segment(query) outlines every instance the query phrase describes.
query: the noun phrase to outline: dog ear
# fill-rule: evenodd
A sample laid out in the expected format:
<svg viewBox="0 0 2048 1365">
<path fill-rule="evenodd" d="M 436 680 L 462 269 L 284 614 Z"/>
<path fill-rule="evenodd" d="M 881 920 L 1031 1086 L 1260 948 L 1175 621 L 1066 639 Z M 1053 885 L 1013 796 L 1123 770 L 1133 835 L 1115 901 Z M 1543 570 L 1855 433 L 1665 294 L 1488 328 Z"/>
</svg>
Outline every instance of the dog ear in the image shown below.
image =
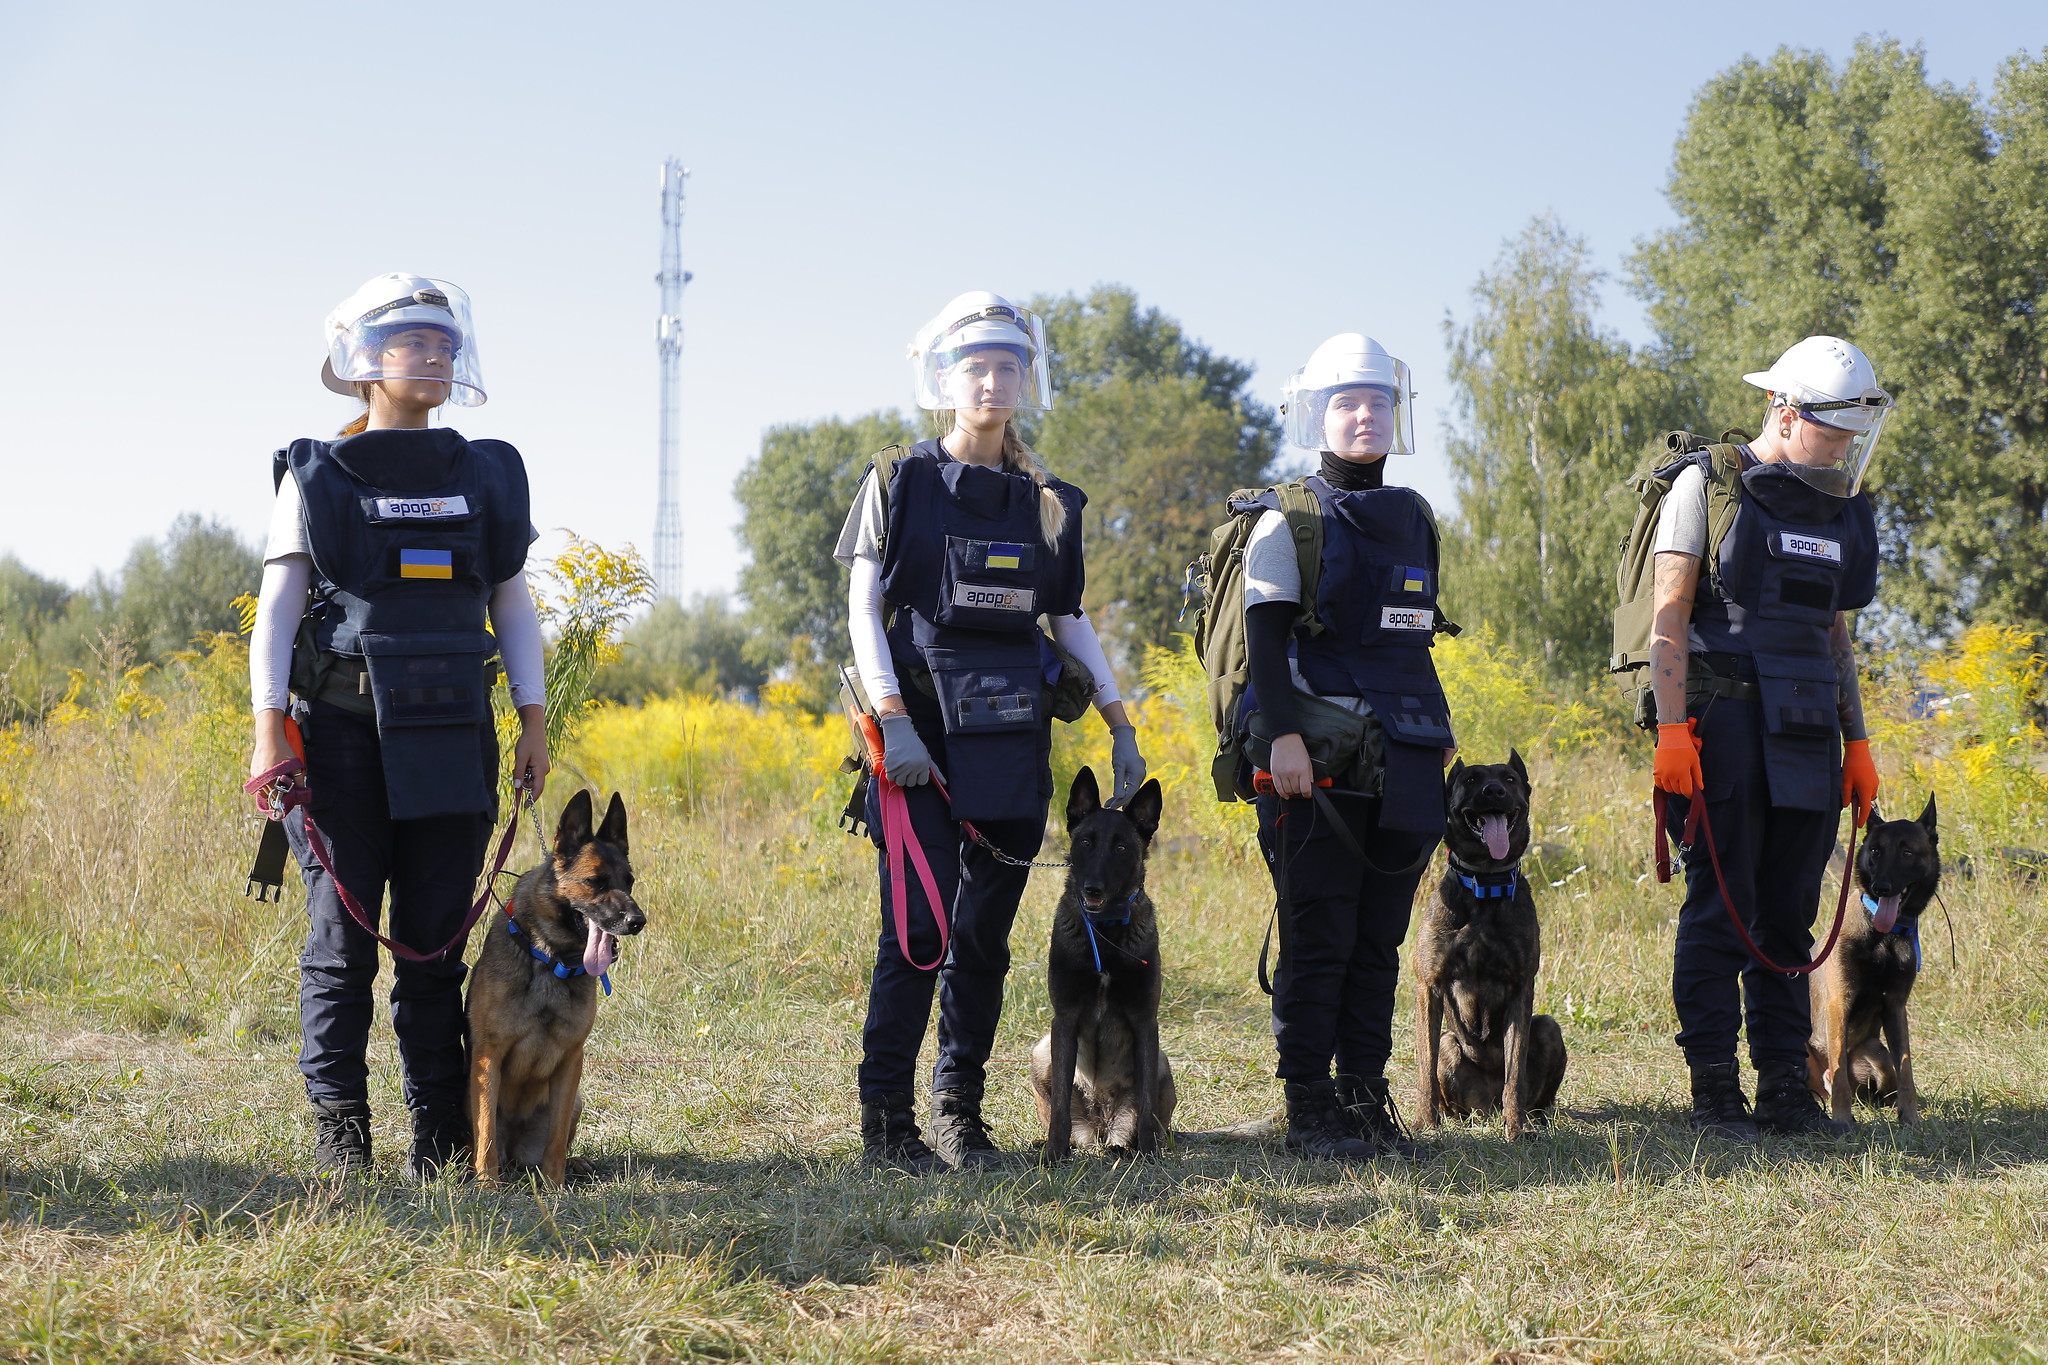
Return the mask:
<svg viewBox="0 0 2048 1365">
<path fill-rule="evenodd" d="M 1926 830 L 1931 842 L 1938 843 L 1937 813 L 1935 796 L 1931 791 L 1926 804 L 1917 822 Z"/>
<path fill-rule="evenodd" d="M 1124 814 L 1137 829 L 1141 837 L 1149 844 L 1156 832 L 1161 820 L 1163 801 L 1163 794 L 1157 779 L 1148 779 L 1125 805 Z"/>
<path fill-rule="evenodd" d="M 1080 823 L 1099 810 L 1101 805 L 1097 781 L 1090 767 L 1083 766 L 1076 775 L 1069 792 L 1066 814 L 1067 827 L 1070 831 Z"/>
<path fill-rule="evenodd" d="M 1511 748 L 1508 765 L 1521 781 L 1525 788 L 1529 788 L 1531 784 L 1526 766 L 1517 749 Z"/>
<path fill-rule="evenodd" d="M 558 822 L 556 837 L 556 856 L 564 862 L 571 860 L 575 852 L 591 841 L 593 808 L 591 796 L 587 789 L 577 791 L 564 808 Z"/>
<path fill-rule="evenodd" d="M 621 795 L 615 791 L 611 797 L 605 817 L 595 837 L 600 841 L 615 844 L 623 851 L 628 850 L 628 822 L 626 808 Z"/>
<path fill-rule="evenodd" d="M 1457 783 L 1465 768 L 1465 764 L 1462 758 L 1454 758 L 1453 762 L 1446 774 L 1445 781 L 1445 791 L 1447 795 L 1454 790 Z"/>
</svg>

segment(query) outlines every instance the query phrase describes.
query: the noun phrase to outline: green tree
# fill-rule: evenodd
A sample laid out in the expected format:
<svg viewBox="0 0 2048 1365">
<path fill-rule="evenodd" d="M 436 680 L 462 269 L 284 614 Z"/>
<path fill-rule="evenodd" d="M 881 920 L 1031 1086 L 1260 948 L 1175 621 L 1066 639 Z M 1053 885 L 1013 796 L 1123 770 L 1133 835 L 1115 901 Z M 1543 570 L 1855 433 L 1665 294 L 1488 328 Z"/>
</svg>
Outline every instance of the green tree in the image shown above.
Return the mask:
<svg viewBox="0 0 2048 1365">
<path fill-rule="evenodd" d="M 1887 566 L 1880 600 L 1924 631 L 1941 631 L 1979 614 L 2048 625 L 2048 386 L 2042 316 L 2048 308 L 2048 59 L 2016 54 L 2002 67 L 1989 100 L 1927 78 L 1920 50 L 1865 39 L 1839 71 L 1822 55 L 1782 48 L 1767 61 L 1745 59 L 1706 84 L 1695 99 L 1678 144 L 1668 193 L 1680 224 L 1648 241 L 1633 260 L 1635 282 L 1674 360 L 1694 374 L 1710 409 L 1753 426 L 1766 400 L 1739 379 L 1809 333 L 1841 334 L 1863 347 L 1898 400 L 1871 475 Z"/>
<path fill-rule="evenodd" d="M 830 555 L 872 454 L 891 444 L 909 444 L 918 438 L 913 426 L 897 411 L 882 411 L 849 420 L 835 419 L 773 427 L 764 434 L 760 454 L 739 474 L 734 491 L 743 516 L 737 533 L 750 558 L 738 579 L 755 632 L 755 662 L 818 671 L 848 655 L 845 621 L 846 573 Z"/>
<path fill-rule="evenodd" d="M 189 512 L 178 516 L 162 539 L 136 541 L 117 575 L 97 574 L 73 599 L 62 623 L 44 633 L 45 657 L 62 664 L 82 667 L 105 642 L 116 642 L 142 662 L 161 662 L 208 632 L 238 630 L 240 623 L 233 603 L 239 595 L 256 593 L 261 583 L 261 555 L 225 524 Z"/>
<path fill-rule="evenodd" d="M 62 624 L 73 595 L 68 586 L 35 573 L 12 554 L 0 556 L 0 725 L 37 717 L 61 694 L 61 676 L 42 648 L 45 633 Z"/>
<path fill-rule="evenodd" d="M 622 658 L 602 668 L 592 690 L 598 695 L 624 702 L 649 695 L 678 691 L 755 693 L 768 676 L 752 652 L 752 635 L 745 615 L 732 609 L 725 596 L 699 594 L 686 606 L 670 597 L 660 600 L 624 634 Z"/>
<path fill-rule="evenodd" d="M 1533 220 L 1473 289 L 1474 317 L 1463 325 L 1445 321 L 1459 429 L 1447 446 L 1459 495 L 1458 515 L 1446 534 L 1446 607 L 1457 620 L 1488 625 L 1520 654 L 1541 658 L 1556 676 L 1585 679 L 1603 670 L 1609 653 L 1615 549 L 1627 531 L 1635 500 L 1624 481 L 1661 429 L 1687 424 L 1686 388 L 1652 357 L 1642 357 L 1595 322 L 1597 272 L 1585 243 L 1547 215 Z"/>
<path fill-rule="evenodd" d="M 1276 450 L 1277 430 L 1271 409 L 1257 402 L 1247 390 L 1253 367 L 1212 352 L 1156 308 L 1141 309 L 1134 293 L 1119 286 L 1099 286 L 1084 297 L 1038 297 L 1029 305 L 1046 318 L 1056 407 L 1029 425 L 1027 436 L 1057 474 L 1081 486 L 1091 499 L 1083 520 L 1088 576 L 1086 599 L 1106 642 L 1129 657 L 1148 644 L 1167 645 L 1181 610 L 1185 564 L 1203 549 L 1230 491 L 1261 482 Z"/>
</svg>

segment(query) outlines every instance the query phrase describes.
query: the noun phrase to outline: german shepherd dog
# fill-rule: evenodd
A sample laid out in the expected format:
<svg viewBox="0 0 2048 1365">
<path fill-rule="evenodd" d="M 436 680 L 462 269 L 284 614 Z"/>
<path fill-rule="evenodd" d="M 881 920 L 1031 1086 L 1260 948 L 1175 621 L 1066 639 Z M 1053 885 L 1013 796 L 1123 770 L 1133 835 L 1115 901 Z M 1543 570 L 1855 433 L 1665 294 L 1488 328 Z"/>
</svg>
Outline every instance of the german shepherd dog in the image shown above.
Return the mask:
<svg viewBox="0 0 2048 1365">
<path fill-rule="evenodd" d="M 1048 987 L 1053 1013 L 1051 1028 L 1031 1052 L 1031 1072 L 1038 1113 L 1047 1135 L 1042 1157 L 1049 1163 L 1065 1159 L 1073 1146 L 1099 1142 L 1107 1148 L 1156 1155 L 1169 1128 L 1177 1097 L 1170 1064 L 1160 1048 L 1157 1019 L 1162 979 L 1155 909 L 1144 888 L 1147 853 L 1163 812 L 1159 782 L 1149 779 L 1120 811 L 1102 806 L 1093 770 L 1083 766 L 1071 786 L 1066 810 L 1070 866 L 1064 892 L 1056 910 L 1048 954 Z"/>
<path fill-rule="evenodd" d="M 1883 821 L 1873 812 L 1855 869 L 1865 911 L 1849 910 L 1836 950 L 1826 964 L 1808 978 L 1813 1030 L 1808 1046 L 1810 1087 L 1838 1120 L 1849 1121 L 1856 1095 L 1875 1107 L 1896 1102 L 1901 1122 L 1917 1126 L 1921 1115 L 1913 1076 L 1907 1004 L 1919 970 L 1919 920 L 1937 890 L 1941 870 L 1935 799 L 1931 794 L 1918 820 Z"/>
<path fill-rule="evenodd" d="M 584 1046 L 596 1018 L 599 975 L 608 970 L 618 937 L 640 933 L 646 918 L 633 898 L 626 807 L 615 792 L 601 826 L 592 831 L 593 804 L 589 791 L 577 791 L 559 817 L 552 859 L 520 877 L 513 892 L 508 923 L 488 933 L 473 967 L 467 1000 L 471 1047 L 469 1108 L 476 1175 L 494 1181 L 503 1169 L 536 1170 L 556 1187 L 567 1179 L 570 1149 L 582 1108 L 579 1092 Z"/>
<path fill-rule="evenodd" d="M 1457 1117 L 1503 1110 L 1507 1138 L 1518 1138 L 1528 1123 L 1546 1123 L 1565 1071 L 1567 1057 L 1560 1028 L 1550 1016 L 1533 1015 L 1533 989 L 1541 962 L 1540 930 L 1531 886 L 1518 867 L 1529 841 L 1530 781 L 1517 751 L 1503 765 L 1467 765 L 1458 760 L 1446 777 L 1448 869 L 1427 904 L 1416 948 L 1419 1125 L 1435 1127 L 1442 1111 Z"/>
</svg>

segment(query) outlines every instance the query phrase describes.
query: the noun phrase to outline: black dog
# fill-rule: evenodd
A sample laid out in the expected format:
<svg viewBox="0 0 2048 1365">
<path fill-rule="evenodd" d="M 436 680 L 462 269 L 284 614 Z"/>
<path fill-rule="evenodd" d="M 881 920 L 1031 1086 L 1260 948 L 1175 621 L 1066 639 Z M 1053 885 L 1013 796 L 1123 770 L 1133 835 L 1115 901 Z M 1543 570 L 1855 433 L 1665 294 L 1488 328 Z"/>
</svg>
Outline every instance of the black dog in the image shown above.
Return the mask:
<svg viewBox="0 0 2048 1365">
<path fill-rule="evenodd" d="M 1529 843 L 1529 778 L 1518 752 L 1505 765 L 1470 765 L 1457 761 L 1446 776 L 1448 870 L 1426 907 L 1416 949 L 1419 1125 L 1436 1126 L 1441 1110 L 1458 1117 L 1504 1110 L 1507 1138 L 1518 1138 L 1526 1122 L 1546 1122 L 1567 1065 L 1560 1026 L 1547 1015 L 1532 1015 L 1533 991 L 1541 960 L 1540 931 L 1532 891 L 1518 864 Z"/>
<path fill-rule="evenodd" d="M 1120 811 L 1102 806 L 1094 773 L 1084 766 L 1070 789 L 1066 816 L 1070 839 L 1070 871 L 1054 920 L 1048 956 L 1048 985 L 1053 1015 L 1051 1030 L 1032 1052 L 1032 1081 L 1040 1119 L 1046 1130 L 1045 1160 L 1061 1161 L 1075 1144 L 1101 1143 L 1106 1147 L 1156 1154 L 1168 1130 L 1177 1098 L 1169 1062 L 1160 1049 L 1158 1031 L 1161 972 L 1155 909 L 1144 889 L 1146 855 L 1162 814 L 1162 792 L 1156 780 L 1148 780 Z"/>
<path fill-rule="evenodd" d="M 1901 1122 L 1916 1126 L 1920 1120 L 1906 1009 L 1920 966 L 1919 920 L 1937 890 L 1941 872 L 1935 799 L 1931 794 L 1918 820 L 1881 821 L 1873 811 L 1855 869 L 1864 909 L 1848 911 L 1841 938 L 1827 964 L 1809 976 L 1813 1032 L 1808 1044 L 1809 1084 L 1838 1120 L 1849 1121 L 1854 1095 L 1875 1106 L 1896 1102 Z"/>
</svg>

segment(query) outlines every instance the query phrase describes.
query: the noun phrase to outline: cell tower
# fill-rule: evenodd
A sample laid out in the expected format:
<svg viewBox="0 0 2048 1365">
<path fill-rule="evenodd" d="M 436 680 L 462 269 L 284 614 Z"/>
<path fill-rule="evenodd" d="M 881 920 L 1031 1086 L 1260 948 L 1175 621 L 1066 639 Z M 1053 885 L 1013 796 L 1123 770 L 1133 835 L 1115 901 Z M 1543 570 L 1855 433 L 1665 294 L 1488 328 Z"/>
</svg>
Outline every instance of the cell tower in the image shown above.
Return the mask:
<svg viewBox="0 0 2048 1365">
<path fill-rule="evenodd" d="M 682 535 L 678 501 L 680 356 L 682 347 L 681 302 L 683 289 L 694 277 L 681 266 L 681 233 L 685 204 L 685 183 L 689 173 L 678 158 L 670 157 L 663 163 L 659 177 L 663 231 L 661 269 L 657 277 L 662 297 L 657 327 L 660 381 L 657 514 L 654 532 L 653 570 L 659 596 L 680 599 L 682 584 Z"/>
</svg>

